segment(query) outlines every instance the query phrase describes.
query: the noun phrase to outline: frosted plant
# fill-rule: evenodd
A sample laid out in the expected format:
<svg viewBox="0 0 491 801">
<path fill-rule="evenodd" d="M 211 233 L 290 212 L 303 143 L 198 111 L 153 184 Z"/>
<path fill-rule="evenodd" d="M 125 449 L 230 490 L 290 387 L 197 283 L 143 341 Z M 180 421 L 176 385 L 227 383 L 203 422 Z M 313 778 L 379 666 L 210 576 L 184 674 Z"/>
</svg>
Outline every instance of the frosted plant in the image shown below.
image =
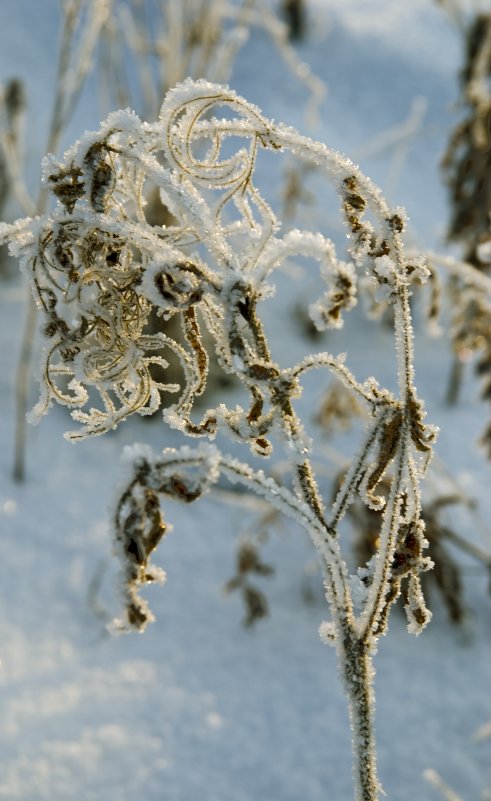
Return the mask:
<svg viewBox="0 0 491 801">
<path fill-rule="evenodd" d="M 429 316 L 434 326 L 442 315 L 442 306 L 450 309 L 448 331 L 456 362 L 462 364 L 478 357 L 476 363 L 476 371 L 482 383 L 481 398 L 488 403 L 491 398 L 491 278 L 472 264 L 434 253 L 428 253 L 427 257 L 435 268 L 432 272 L 433 280 L 432 299 L 429 305 Z M 491 423 L 488 422 L 479 442 L 484 448 L 488 458 L 491 458 Z M 489 241 L 479 245 L 477 252 L 482 266 L 491 262 L 491 249 Z"/>
<path fill-rule="evenodd" d="M 223 478 L 248 488 L 303 527 L 315 544 L 331 618 L 320 628 L 323 641 L 336 646 L 352 721 L 356 800 L 373 801 L 379 795 L 374 738 L 373 657 L 377 641 L 386 630 L 390 608 L 404 589 L 409 630 L 417 635 L 430 619 L 421 593 L 419 573 L 429 568 L 418 484 L 430 457 L 435 431 L 424 423 L 424 410 L 415 390 L 413 374 L 413 341 L 409 301 L 411 280 L 427 277 L 424 262 L 406 257 L 403 243 L 404 211 L 388 207 L 379 190 L 346 158 L 284 126 L 267 120 L 259 110 L 228 89 L 205 82 L 188 80 L 167 94 L 157 123 L 143 123 L 132 111 L 113 112 L 95 133 L 87 133 L 60 160 L 46 159 L 43 178 L 57 201 L 54 212 L 1 228 L 0 235 L 20 258 L 44 318 L 46 345 L 42 361 L 41 397 L 31 416 L 39 420 L 54 400 L 67 405 L 79 427 L 66 435 L 71 441 L 106 432 L 134 413 L 146 414 L 158 407 L 162 385 L 176 393 L 176 401 L 162 412 L 167 424 L 188 436 L 213 440 L 219 431 L 247 447 L 256 456 L 266 457 L 281 444 L 291 464 L 292 485 L 280 486 L 271 476 L 219 451 L 211 442 L 155 453 L 147 447 L 135 446 L 127 452 L 131 477 L 114 510 L 116 541 L 124 572 L 125 613 L 115 625 L 121 630 L 144 629 L 153 616 L 139 593 L 147 582 L 163 579 L 163 572 L 150 563 L 151 555 L 167 529 L 161 506 L 165 496 L 191 504 Z M 398 395 L 380 386 L 374 377 L 360 383 L 342 357 L 319 351 L 290 366 L 281 366 L 273 357 L 260 313 L 271 291 L 269 278 L 284 259 L 297 253 L 318 263 L 326 289 L 308 310 L 317 328 L 339 328 L 357 298 L 357 273 L 367 273 L 393 307 Z M 360 447 L 344 477 L 331 509 L 326 510 L 311 463 L 312 446 L 295 409 L 303 375 L 314 369 L 330 370 L 367 410 L 369 421 Z M 296 230 L 282 235 L 280 223 L 258 189 L 255 165 L 261 150 L 288 152 L 318 167 L 338 191 L 350 239 L 351 263 L 338 259 L 333 243 L 322 235 Z M 351 576 L 341 550 L 340 523 L 357 496 L 369 507 L 381 511 L 378 549 L 368 563 Z M 220 404 L 197 419 L 193 404 L 206 388 L 208 357 L 201 334 L 208 329 L 221 367 L 241 384 L 248 398 L 245 406 Z M 145 219 L 145 190 L 153 185 L 176 221 L 172 226 L 153 225 Z M 146 334 L 146 322 L 155 308 L 164 321 L 177 316 L 185 334 L 184 346 L 163 332 Z M 182 385 L 167 386 L 162 347 L 174 352 L 183 366 Z M 218 107 L 226 117 L 212 116 Z"/>
<path fill-rule="evenodd" d="M 131 105 L 134 99 L 147 117 L 155 117 L 161 98 L 170 86 L 190 75 L 221 81 L 228 80 L 235 58 L 247 39 L 252 28 L 259 27 L 268 33 L 292 73 L 307 86 L 311 97 L 311 109 L 315 110 L 325 93 L 325 86 L 300 59 L 288 41 L 288 30 L 271 8 L 254 0 L 216 1 L 204 3 L 200 0 L 163 0 L 156 4 L 141 0 L 61 0 L 62 24 L 54 100 L 45 152 L 56 153 L 62 135 L 72 115 L 98 51 L 101 61 L 98 84 L 105 90 L 109 108 L 115 105 L 107 96 L 115 96 L 117 105 Z M 44 186 L 36 200 L 31 198 L 24 181 L 21 149 L 9 118 L 3 126 L 0 118 L 0 205 L 8 191 L 15 196 L 24 214 L 44 213 L 47 196 Z M 35 310 L 31 302 L 26 316 L 16 380 L 16 426 L 13 477 L 22 481 L 25 474 L 26 417 L 28 389 L 35 328 Z M 161 224 L 168 221 L 168 210 L 150 196 L 149 202 L 153 201 L 153 212 Z M 136 84 L 138 99 L 133 98 L 130 84 Z M 3 103 L 6 110 L 9 92 L 7 86 Z"/>
<path fill-rule="evenodd" d="M 170 88 L 188 77 L 222 83 L 229 81 L 239 54 L 257 30 L 267 36 L 291 79 L 302 84 L 307 90 L 307 110 L 313 117 L 325 93 L 325 85 L 300 58 L 288 39 L 288 27 L 279 17 L 275 2 L 253 0 L 176 0 L 118 0 L 103 27 L 99 51 L 101 60 L 99 74 L 106 107 L 132 107 L 147 119 L 153 119 L 158 115 L 162 99 Z M 155 224 L 168 225 L 174 222 L 170 210 L 163 204 L 155 187 L 146 187 L 146 218 Z M 176 318 L 167 322 L 165 331 L 174 340 L 182 343 L 182 336 L 178 322 Z M 172 358 L 167 373 L 170 383 L 179 375 L 179 362 Z M 212 361 L 208 381 L 210 390 L 221 377 Z M 161 323 L 152 314 L 147 332 L 161 329 Z"/>
</svg>

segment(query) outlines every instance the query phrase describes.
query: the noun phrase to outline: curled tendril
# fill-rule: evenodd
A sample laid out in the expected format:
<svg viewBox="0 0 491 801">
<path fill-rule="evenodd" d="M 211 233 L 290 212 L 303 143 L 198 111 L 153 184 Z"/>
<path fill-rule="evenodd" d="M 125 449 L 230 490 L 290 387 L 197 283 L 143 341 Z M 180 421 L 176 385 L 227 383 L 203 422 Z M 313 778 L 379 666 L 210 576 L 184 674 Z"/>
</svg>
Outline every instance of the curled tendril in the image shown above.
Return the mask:
<svg viewBox="0 0 491 801">
<path fill-rule="evenodd" d="M 168 421 L 191 434 L 214 435 L 220 420 L 234 435 L 249 442 L 253 451 L 270 453 L 269 433 L 278 410 L 288 414 L 281 372 L 271 359 L 257 320 L 256 305 L 266 293 L 265 279 L 286 257 L 299 254 L 317 261 L 327 287 L 323 296 L 309 308 L 313 321 L 320 329 L 342 326 L 342 312 L 356 304 L 356 278 L 353 266 L 338 260 L 332 242 L 318 234 L 296 231 L 280 236 L 278 221 L 253 181 L 258 148 L 295 149 L 282 130 L 265 119 L 257 109 L 223 88 L 200 82 L 187 82 L 167 95 L 159 122 L 145 125 L 132 112 L 117 112 L 70 149 L 61 162 L 46 159 L 45 180 L 57 202 L 54 212 L 9 232 L 30 276 L 36 300 L 44 315 L 45 350 L 41 397 L 31 416 L 37 420 L 54 401 L 69 405 L 82 428 L 67 435 L 72 439 L 103 433 L 133 413 L 150 414 L 160 406 L 161 391 L 178 392 L 178 399 L 166 414 Z M 205 390 L 209 360 L 202 342 L 203 320 L 210 331 L 222 369 L 237 376 L 251 389 L 250 411 L 210 410 L 199 424 L 190 421 L 194 399 Z M 156 193 L 173 216 L 173 225 L 152 225 L 146 217 L 147 198 Z M 166 352 L 175 354 L 184 371 L 181 386 L 165 380 Z M 167 335 L 164 320 L 178 316 L 184 333 L 184 344 Z M 212 109 L 220 105 L 236 116 L 223 120 L 209 119 Z M 274 393 L 261 390 L 261 379 L 276 375 Z M 149 320 L 156 314 L 163 318 L 160 332 L 150 332 Z M 236 136 L 248 145 L 232 152 L 226 142 Z M 91 399 L 94 408 L 83 409 Z"/>
</svg>

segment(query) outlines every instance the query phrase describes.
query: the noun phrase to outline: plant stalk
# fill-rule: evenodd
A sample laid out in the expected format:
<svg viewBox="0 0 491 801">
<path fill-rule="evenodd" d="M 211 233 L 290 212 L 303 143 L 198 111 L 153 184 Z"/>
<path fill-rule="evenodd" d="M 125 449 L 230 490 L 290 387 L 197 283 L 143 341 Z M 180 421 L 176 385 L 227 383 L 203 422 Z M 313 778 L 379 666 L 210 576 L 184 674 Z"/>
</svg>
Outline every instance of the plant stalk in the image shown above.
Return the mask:
<svg viewBox="0 0 491 801">
<path fill-rule="evenodd" d="M 380 786 L 377 776 L 375 732 L 374 720 L 375 704 L 373 685 L 374 672 L 370 647 L 364 640 L 360 640 L 352 628 L 348 626 L 344 638 L 343 648 L 344 652 L 341 656 L 341 665 L 348 702 L 352 734 L 353 776 L 355 791 L 355 801 L 378 801 Z"/>
</svg>

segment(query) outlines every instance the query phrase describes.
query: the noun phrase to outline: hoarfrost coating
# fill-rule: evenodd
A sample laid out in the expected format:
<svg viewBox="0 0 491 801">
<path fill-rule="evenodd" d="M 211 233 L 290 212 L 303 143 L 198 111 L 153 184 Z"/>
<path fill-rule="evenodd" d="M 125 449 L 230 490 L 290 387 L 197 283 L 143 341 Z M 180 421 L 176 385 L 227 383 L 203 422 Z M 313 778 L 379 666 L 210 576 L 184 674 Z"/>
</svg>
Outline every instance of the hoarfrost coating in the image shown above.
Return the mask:
<svg viewBox="0 0 491 801">
<path fill-rule="evenodd" d="M 147 594 L 160 623 L 137 640 L 106 640 L 103 623 L 114 611 L 105 497 L 112 497 L 120 446 L 137 438 L 154 444 L 159 428 L 134 418 L 109 437 L 68 447 L 60 435 L 68 427 L 65 409 L 55 410 L 29 438 L 27 483 L 21 487 L 9 481 L 14 410 L 7 378 L 15 373 L 16 335 L 23 310 L 19 285 L 6 282 L 0 295 L 2 372 L 0 430 L 3 476 L 0 518 L 2 537 L 2 706 L 0 795 L 9 801 L 85 801 L 89 798 L 160 801 L 163 791 L 181 801 L 232 801 L 309 799 L 351 798 L 348 730 L 334 662 L 318 645 L 315 628 L 325 613 L 307 542 L 273 517 L 268 541 L 260 547 L 277 571 L 268 588 L 269 620 L 252 632 L 239 626 L 241 611 L 236 596 L 224 602 L 220 589 L 230 569 L 235 535 L 256 525 L 251 497 L 217 490 L 216 497 L 227 501 L 225 515 L 212 495 L 199 509 L 175 506 L 169 512 L 176 527 L 161 553 L 169 570 L 167 590 Z M 410 3 L 309 0 L 310 19 L 316 24 L 298 50 L 329 83 L 329 95 L 315 135 L 352 154 L 390 197 L 409 208 L 411 242 L 416 247 L 441 249 L 442 225 L 449 213 L 436 168 L 455 115 L 456 81 L 461 45 L 459 33 L 440 5 L 428 0 Z M 489 604 L 485 572 L 456 550 L 468 613 L 458 631 L 448 621 L 437 591 L 431 601 L 436 620 L 416 644 L 406 636 L 397 611 L 377 658 L 379 763 L 388 799 L 433 801 L 438 794 L 420 775 L 431 766 L 462 799 L 477 798 L 491 785 L 489 742 L 476 743 L 471 735 L 489 720 Z M 489 516 L 489 467 L 474 446 L 483 422 L 471 369 L 466 368 L 462 402 L 450 412 L 440 400 L 448 369 L 448 343 L 421 341 L 417 350 L 418 386 L 442 432 L 427 488 L 448 494 L 463 491 L 480 500 L 481 517 Z M 5 75 L 26 78 L 28 105 L 25 130 L 29 186 L 36 186 L 50 97 L 59 8 L 53 0 L 40 4 L 19 0 L 4 3 L 0 61 Z M 269 38 L 254 33 L 234 70 L 234 86 L 273 116 L 302 129 L 306 94 L 279 68 Z M 385 387 L 393 375 L 388 332 L 358 320 L 344 328 L 342 350 L 348 350 L 350 371 L 359 377 L 374 374 Z M 489 537 L 470 512 L 454 506 L 442 514 L 467 541 L 489 547 Z M 66 140 L 97 124 L 101 111 L 91 84 Z M 295 225 L 329 220 L 329 197 L 321 192 L 318 204 L 299 202 Z M 396 132 L 415 98 L 424 93 L 428 109 L 423 121 L 404 137 Z M 281 334 L 277 360 L 290 363 L 295 344 L 293 316 L 288 327 L 273 326 Z M 310 399 L 319 401 L 327 381 L 317 370 L 297 404 L 302 413 Z M 305 285 L 294 279 L 287 288 L 287 304 L 304 297 Z M 161 432 L 162 444 L 182 445 L 179 433 Z M 325 470 L 324 439 L 316 430 L 316 451 Z M 315 173 L 308 173 L 301 184 L 308 192 L 315 187 Z M 459 484 L 458 489 L 441 468 L 443 459 Z M 276 200 L 282 192 L 279 179 L 270 184 Z M 375 139 L 381 146 L 373 158 L 368 152 Z M 171 3 L 181 17 L 184 3 Z M 220 718 L 223 727 L 211 728 L 211 721 Z M 389 145 L 384 129 L 395 135 Z"/>
<path fill-rule="evenodd" d="M 32 238 L 26 245 L 23 228 L 15 225 L 3 230 L 3 239 L 24 237 L 19 253 L 31 278 L 37 302 L 46 319 L 44 334 L 51 342 L 43 361 L 44 390 L 36 413 L 43 414 L 54 399 L 75 408 L 71 415 L 84 426 L 71 439 L 105 433 L 135 412 L 151 414 L 159 408 L 161 391 L 177 391 L 180 395 L 163 418 L 188 436 L 214 438 L 220 431 L 248 446 L 254 455 L 269 456 L 279 438 L 292 467 L 292 492 L 247 465 L 210 450 L 166 451 L 156 459 L 136 455 L 133 476 L 116 506 L 114 521 L 119 554 L 123 564 L 125 614 L 116 627 L 143 630 L 154 618 L 139 590 L 164 576 L 149 560 L 168 529 L 160 507 L 163 496 L 192 503 L 210 489 L 220 473 L 251 488 L 306 528 L 316 549 L 324 580 L 353 728 L 355 795 L 359 801 L 375 801 L 379 794 L 374 741 L 373 653 L 376 640 L 386 631 L 390 608 L 408 583 L 408 629 L 417 634 L 430 619 L 421 591 L 419 574 L 432 566 L 425 549 L 419 483 L 430 458 L 436 431 L 424 423 L 425 411 L 414 386 L 413 339 L 409 301 L 411 280 L 425 277 L 406 257 L 402 235 L 406 224 L 402 209 L 390 209 L 378 189 L 348 159 L 264 117 L 260 110 L 227 88 L 189 79 L 166 95 L 158 124 L 141 123 L 131 111 L 115 113 L 66 152 L 63 161 L 47 160 L 44 179 L 58 202 L 54 213 L 33 221 Z M 387 300 L 393 304 L 399 399 L 370 380 L 361 385 L 340 359 L 321 352 L 289 369 L 274 362 L 258 310 L 263 281 L 287 254 L 297 253 L 319 261 L 328 290 L 310 309 L 320 329 L 341 327 L 343 315 L 356 304 L 356 272 L 353 266 L 337 260 L 333 244 L 323 236 L 297 230 L 282 237 L 280 223 L 261 194 L 255 169 L 259 150 L 290 151 L 319 165 L 340 195 L 354 263 L 391 290 Z M 344 478 L 330 514 L 326 514 L 311 461 L 312 444 L 293 406 L 301 392 L 300 375 L 321 365 L 341 375 L 348 389 L 367 403 L 372 419 L 363 445 Z M 365 593 L 360 592 L 358 577 L 351 579 L 339 543 L 339 524 L 357 494 L 368 507 L 382 512 L 378 551 L 364 568 Z M 191 415 L 207 384 L 209 353 L 203 339 L 204 322 L 220 367 L 238 380 L 249 396 L 249 407 L 220 405 L 195 422 Z M 174 218 L 170 225 L 152 225 L 144 215 L 149 181 Z M 180 387 L 165 381 L 166 361 L 159 352 L 168 347 L 182 364 L 184 379 Z M 166 333 L 165 322 L 175 315 L 181 322 L 185 345 Z M 160 332 L 145 332 L 152 311 L 163 319 Z M 102 405 L 82 412 L 92 388 L 97 390 Z M 225 143 L 232 137 L 245 143 L 231 154 Z M 234 117 L 216 118 L 211 113 L 222 106 Z M 383 480 L 390 486 L 387 494 L 376 494 Z M 153 366 L 161 368 L 165 379 L 156 379 Z M 374 222 L 364 219 L 369 208 Z M 226 216 L 233 207 L 236 219 Z"/>
</svg>

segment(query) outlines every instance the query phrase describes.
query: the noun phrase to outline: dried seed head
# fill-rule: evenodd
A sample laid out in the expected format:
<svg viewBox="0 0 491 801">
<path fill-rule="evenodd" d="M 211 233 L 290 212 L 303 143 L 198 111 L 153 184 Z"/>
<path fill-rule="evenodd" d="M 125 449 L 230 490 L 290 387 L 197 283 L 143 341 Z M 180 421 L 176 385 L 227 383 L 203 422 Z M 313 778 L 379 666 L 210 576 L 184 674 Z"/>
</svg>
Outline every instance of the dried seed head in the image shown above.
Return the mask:
<svg viewBox="0 0 491 801">
<path fill-rule="evenodd" d="M 84 195 L 85 187 L 82 170 L 77 167 L 72 166 L 55 173 L 51 173 L 48 177 L 48 182 L 53 193 L 58 199 L 70 214 L 73 212 L 75 205 Z"/>
</svg>

